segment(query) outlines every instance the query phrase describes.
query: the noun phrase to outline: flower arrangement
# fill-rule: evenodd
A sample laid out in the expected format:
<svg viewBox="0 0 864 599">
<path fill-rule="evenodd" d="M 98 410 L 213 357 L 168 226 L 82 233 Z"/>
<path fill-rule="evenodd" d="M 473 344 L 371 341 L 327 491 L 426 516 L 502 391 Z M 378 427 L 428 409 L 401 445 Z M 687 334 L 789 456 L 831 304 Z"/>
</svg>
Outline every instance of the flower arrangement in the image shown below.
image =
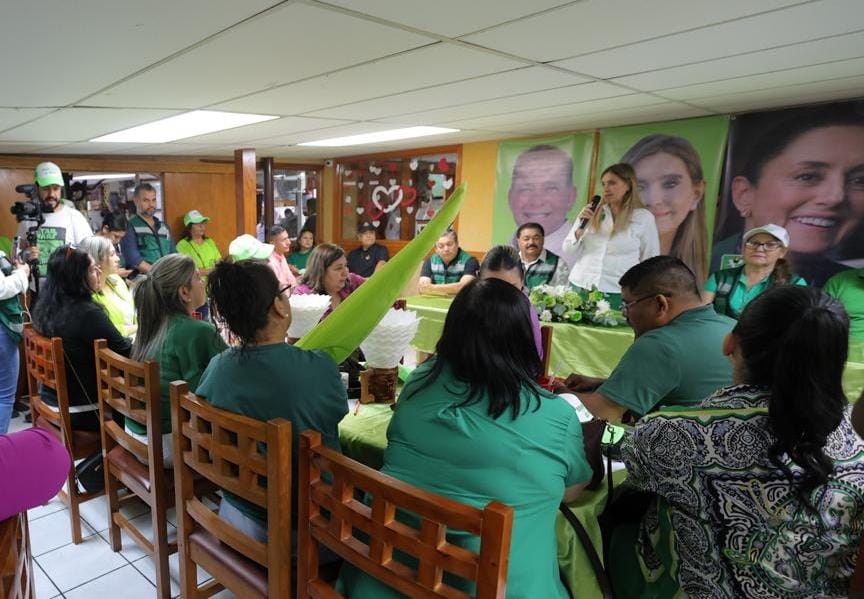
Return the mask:
<svg viewBox="0 0 864 599">
<path fill-rule="evenodd" d="M 592 289 L 585 298 L 575 291 L 566 286 L 539 285 L 529 292 L 529 301 L 537 309 L 541 322 L 559 322 L 572 323 L 585 322 L 598 326 L 613 327 L 625 324 L 626 320 L 620 311 L 612 310 L 608 301 L 604 299 L 602 293 L 596 289 Z"/>
</svg>

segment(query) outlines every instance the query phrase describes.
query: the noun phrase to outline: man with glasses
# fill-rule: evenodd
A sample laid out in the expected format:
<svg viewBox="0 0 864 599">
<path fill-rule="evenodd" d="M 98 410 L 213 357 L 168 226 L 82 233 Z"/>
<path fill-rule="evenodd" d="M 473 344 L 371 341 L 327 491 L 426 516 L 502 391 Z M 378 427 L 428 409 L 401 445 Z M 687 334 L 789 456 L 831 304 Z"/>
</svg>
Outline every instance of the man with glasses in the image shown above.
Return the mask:
<svg viewBox="0 0 864 599">
<path fill-rule="evenodd" d="M 656 256 L 633 267 L 622 276 L 619 282 L 622 288 L 622 312 L 635 332 L 635 340 L 606 380 L 571 374 L 565 384 L 596 417 L 615 423 L 630 423 L 660 406 L 685 406 L 697 404 L 718 388 L 732 384 L 731 364 L 722 351 L 723 338 L 733 329 L 734 320 L 716 313 L 712 307 L 704 304 L 694 274 L 680 259 L 669 256 Z"/>
</svg>

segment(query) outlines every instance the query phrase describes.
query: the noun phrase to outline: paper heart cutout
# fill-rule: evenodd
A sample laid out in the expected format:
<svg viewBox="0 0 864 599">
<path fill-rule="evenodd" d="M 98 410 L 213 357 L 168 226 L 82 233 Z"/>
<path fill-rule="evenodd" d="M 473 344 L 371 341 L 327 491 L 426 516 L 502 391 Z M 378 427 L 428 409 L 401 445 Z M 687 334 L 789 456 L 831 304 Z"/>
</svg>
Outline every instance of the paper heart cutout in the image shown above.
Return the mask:
<svg viewBox="0 0 864 599">
<path fill-rule="evenodd" d="M 407 205 L 406 210 L 408 214 L 412 214 L 414 209 L 414 207 L 412 206 L 408 206 Z"/>
<path fill-rule="evenodd" d="M 379 184 L 379 182 L 376 178 L 376 180 L 371 180 L 370 179 L 369 184 L 373 186 Z"/>
<path fill-rule="evenodd" d="M 426 184 L 428 189 L 430 189 L 434 188 L 435 184 L 435 181 L 432 179 L 427 179 L 427 180 Z"/>
<path fill-rule="evenodd" d="M 430 172 L 434 172 L 435 165 L 433 164 L 429 164 L 429 170 Z"/>
<path fill-rule="evenodd" d="M 377 175 L 378 175 L 382 172 L 382 168 L 374 166 L 375 165 L 370 165 L 369 168 L 370 173 Z"/>
<path fill-rule="evenodd" d="M 412 159 L 409 163 L 409 167 L 411 171 L 416 171 L 419 163 L 417 159 Z"/>
<path fill-rule="evenodd" d="M 377 228 L 380 224 L 380 221 L 378 220 L 373 220 L 372 223 L 373 226 Z"/>
<path fill-rule="evenodd" d="M 381 218 L 384 214 L 383 210 L 377 209 L 373 203 L 370 202 L 366 204 L 367 213 L 371 220 L 377 220 Z"/>
<path fill-rule="evenodd" d="M 405 193 L 405 198 L 403 198 L 402 205 L 409 206 L 415 202 L 417 196 L 417 192 L 415 188 L 411 187 L 404 187 L 402 188 Z"/>
<path fill-rule="evenodd" d="M 388 213 L 396 209 L 401 203 L 404 197 L 404 193 L 401 187 L 397 185 L 393 185 L 389 188 L 379 185 L 372 190 L 371 199 L 376 208 L 384 213 Z M 384 208 L 379 201 L 379 197 L 382 193 L 388 195 L 395 192 L 399 192 L 397 199 Z"/>
<path fill-rule="evenodd" d="M 363 181 L 358 181 L 357 183 L 357 187 L 362 190 L 365 184 Z"/>
<path fill-rule="evenodd" d="M 438 163 L 438 167 L 441 172 L 446 172 L 449 168 L 449 164 L 446 158 L 442 157 L 439 161 Z"/>
<path fill-rule="evenodd" d="M 344 171 L 344 175 L 346 178 L 350 178 L 352 176 L 353 172 L 353 171 L 349 169 Z"/>
<path fill-rule="evenodd" d="M 454 181 L 452 178 L 445 178 L 442 184 L 445 190 L 449 190 L 452 188 Z"/>
<path fill-rule="evenodd" d="M 389 180 L 389 184 L 391 187 L 396 185 L 397 183 L 397 179 L 392 178 L 390 179 Z"/>
<path fill-rule="evenodd" d="M 429 208 L 428 210 L 427 208 L 426 215 L 431 219 L 435 214 L 435 210 L 431 208 Z"/>
<path fill-rule="evenodd" d="M 402 217 L 398 215 L 394 216 L 395 223 L 401 223 Z"/>
<path fill-rule="evenodd" d="M 398 167 L 397 164 L 393 163 L 390 163 L 386 164 L 386 169 L 388 172 L 392 172 L 394 173 L 398 171 Z"/>
<path fill-rule="evenodd" d="M 357 207 L 356 210 L 357 214 L 363 214 L 364 210 L 365 209 L 361 206 L 362 207 Z"/>
<path fill-rule="evenodd" d="M 346 195 L 345 198 L 345 203 L 351 203 L 352 199 L 353 198 L 349 195 Z"/>
</svg>

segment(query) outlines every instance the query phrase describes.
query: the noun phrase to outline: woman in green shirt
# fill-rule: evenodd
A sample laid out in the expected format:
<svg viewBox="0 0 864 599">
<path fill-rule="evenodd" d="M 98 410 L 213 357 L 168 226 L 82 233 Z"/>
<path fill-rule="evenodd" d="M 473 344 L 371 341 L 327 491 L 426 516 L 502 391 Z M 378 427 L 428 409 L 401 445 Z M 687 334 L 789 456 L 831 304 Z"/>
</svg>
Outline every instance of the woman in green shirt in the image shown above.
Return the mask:
<svg viewBox="0 0 864 599">
<path fill-rule="evenodd" d="M 286 258 L 289 265 L 296 270 L 295 275 L 303 274 L 306 268 L 308 259 L 315 245 L 314 232 L 304 229 L 297 238 L 297 249 L 289 254 Z"/>
<path fill-rule="evenodd" d="M 133 297 L 126 283 L 118 273 L 120 260 L 113 245 L 109 239 L 101 236 L 93 236 L 84 239 L 79 245 L 80 249 L 86 251 L 100 268 L 99 277 L 99 289 L 93 293 L 93 300 L 104 307 L 110 320 L 122 335 L 128 337 L 133 336 L 137 329 L 135 322 Z"/>
<path fill-rule="evenodd" d="M 202 277 L 202 281 L 206 287 L 207 276 L 213 269 L 222 256 L 213 239 L 206 236 L 206 224 L 210 219 L 197 210 L 193 210 L 186 213 L 183 220 L 185 227 L 181 239 L 177 244 L 177 251 L 192 258 Z M 205 302 L 195 309 L 204 320 L 208 320 L 209 312 L 205 297 Z"/>
<path fill-rule="evenodd" d="M 480 509 L 495 499 L 515 508 L 507 583 L 507 597 L 557 599 L 570 597 L 559 578 L 555 522 L 560 501 L 573 498 L 593 474 L 584 454 L 581 424 L 575 411 L 564 400 L 540 388 L 532 378 L 541 369 L 528 314 L 529 305 L 514 286 L 499 279 L 475 280 L 464 287 L 451 304 L 435 356 L 416 369 L 406 384 L 388 429 L 382 473 Z M 339 574 L 348 596 L 357 599 L 401 597 L 399 593 L 346 563 Z M 479 538 L 461 531 L 448 532 L 450 542 L 478 552 Z M 449 583 L 466 588 L 465 581 L 453 580 Z M 408 564 L 404 556 L 395 558 Z"/>
</svg>

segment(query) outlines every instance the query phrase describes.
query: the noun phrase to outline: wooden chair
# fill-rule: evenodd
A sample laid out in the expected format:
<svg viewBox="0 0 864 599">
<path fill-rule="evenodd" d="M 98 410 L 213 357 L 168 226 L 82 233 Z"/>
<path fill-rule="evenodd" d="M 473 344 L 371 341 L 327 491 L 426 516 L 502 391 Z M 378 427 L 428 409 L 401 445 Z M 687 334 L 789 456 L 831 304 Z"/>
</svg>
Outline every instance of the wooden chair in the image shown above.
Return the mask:
<svg viewBox="0 0 864 599">
<path fill-rule="evenodd" d="M 544 325 L 540 327 L 541 337 L 541 346 L 543 350 L 542 367 L 541 374 L 545 376 L 549 375 L 549 365 L 551 360 L 552 342 L 552 337 L 554 330 L 551 325 Z"/>
<path fill-rule="evenodd" d="M 0 598 L 7 599 L 36 599 L 33 575 L 33 563 L 30 544 L 27 515 L 26 511 L 10 517 L 0 523 Z"/>
<path fill-rule="evenodd" d="M 101 443 L 100 433 L 95 431 L 72 431 L 70 409 L 62 340 L 57 337 L 49 339 L 38 334 L 28 322 L 24 329 L 25 356 L 33 424 L 50 432 L 67 448 L 72 459 L 65 490 L 61 490 L 58 494 L 69 508 L 73 543 L 77 544 L 82 541 L 79 504 L 104 495 L 102 491 L 92 493 L 79 491 L 75 473 L 74 462 L 89 456 L 100 451 Z M 59 410 L 53 410 L 42 401 L 39 392 L 39 384 L 55 391 Z"/>
<path fill-rule="evenodd" d="M 262 422 L 216 408 L 188 391 L 188 385 L 181 381 L 171 383 L 171 395 L 178 536 L 180 559 L 181 594 L 184 599 L 206 598 L 225 587 L 240 598 L 286 598 L 291 596 L 291 423 L 283 419 Z M 217 486 L 266 510 L 268 543 L 263 543 L 242 532 L 222 519 L 202 501 L 202 495 L 195 491 L 193 478 L 196 473 Z M 197 582 L 197 566 L 203 567 L 214 579 L 199 589 Z"/>
<path fill-rule="evenodd" d="M 353 565 L 407 596 L 423 598 L 441 597 L 460 598 L 470 596 L 442 579 L 445 572 L 476 584 L 476 597 L 481 599 L 504 598 L 514 510 L 494 500 L 481 510 L 417 488 L 369 468 L 321 445 L 320 432 L 307 431 L 301 434 L 298 482 L 298 598 L 330 599 L 342 596 L 319 574 L 319 549 L 322 544 Z M 465 531 L 480 537 L 480 554 L 449 543 L 446 538 L 447 528 Z M 396 519 L 396 510 L 404 510 L 417 516 L 421 523 L 417 529 Z M 418 565 L 415 569 L 393 558 L 394 549 L 416 558 Z M 371 507 L 358 500 L 358 493 L 366 492 L 373 498 Z"/>
<path fill-rule="evenodd" d="M 109 349 L 105 340 L 101 339 L 94 342 L 95 352 L 106 492 L 108 501 L 109 530 L 111 547 L 116 553 L 122 549 L 121 530 L 125 530 L 130 536 L 153 560 L 156 573 L 157 596 L 163 599 L 171 598 L 168 556 L 177 551 L 177 543 L 168 543 L 167 510 L 174 502 L 172 490 L 173 477 L 164 467 L 163 458 L 159 367 L 156 361 L 138 362 L 124 357 Z M 137 496 L 150 507 L 153 535 L 152 542 L 120 511 L 121 501 L 118 492 L 122 487 L 132 492 L 124 497 L 124 502 Z M 145 427 L 147 438 L 152 441 L 147 445 L 132 436 L 111 417 L 115 412 Z"/>
</svg>

